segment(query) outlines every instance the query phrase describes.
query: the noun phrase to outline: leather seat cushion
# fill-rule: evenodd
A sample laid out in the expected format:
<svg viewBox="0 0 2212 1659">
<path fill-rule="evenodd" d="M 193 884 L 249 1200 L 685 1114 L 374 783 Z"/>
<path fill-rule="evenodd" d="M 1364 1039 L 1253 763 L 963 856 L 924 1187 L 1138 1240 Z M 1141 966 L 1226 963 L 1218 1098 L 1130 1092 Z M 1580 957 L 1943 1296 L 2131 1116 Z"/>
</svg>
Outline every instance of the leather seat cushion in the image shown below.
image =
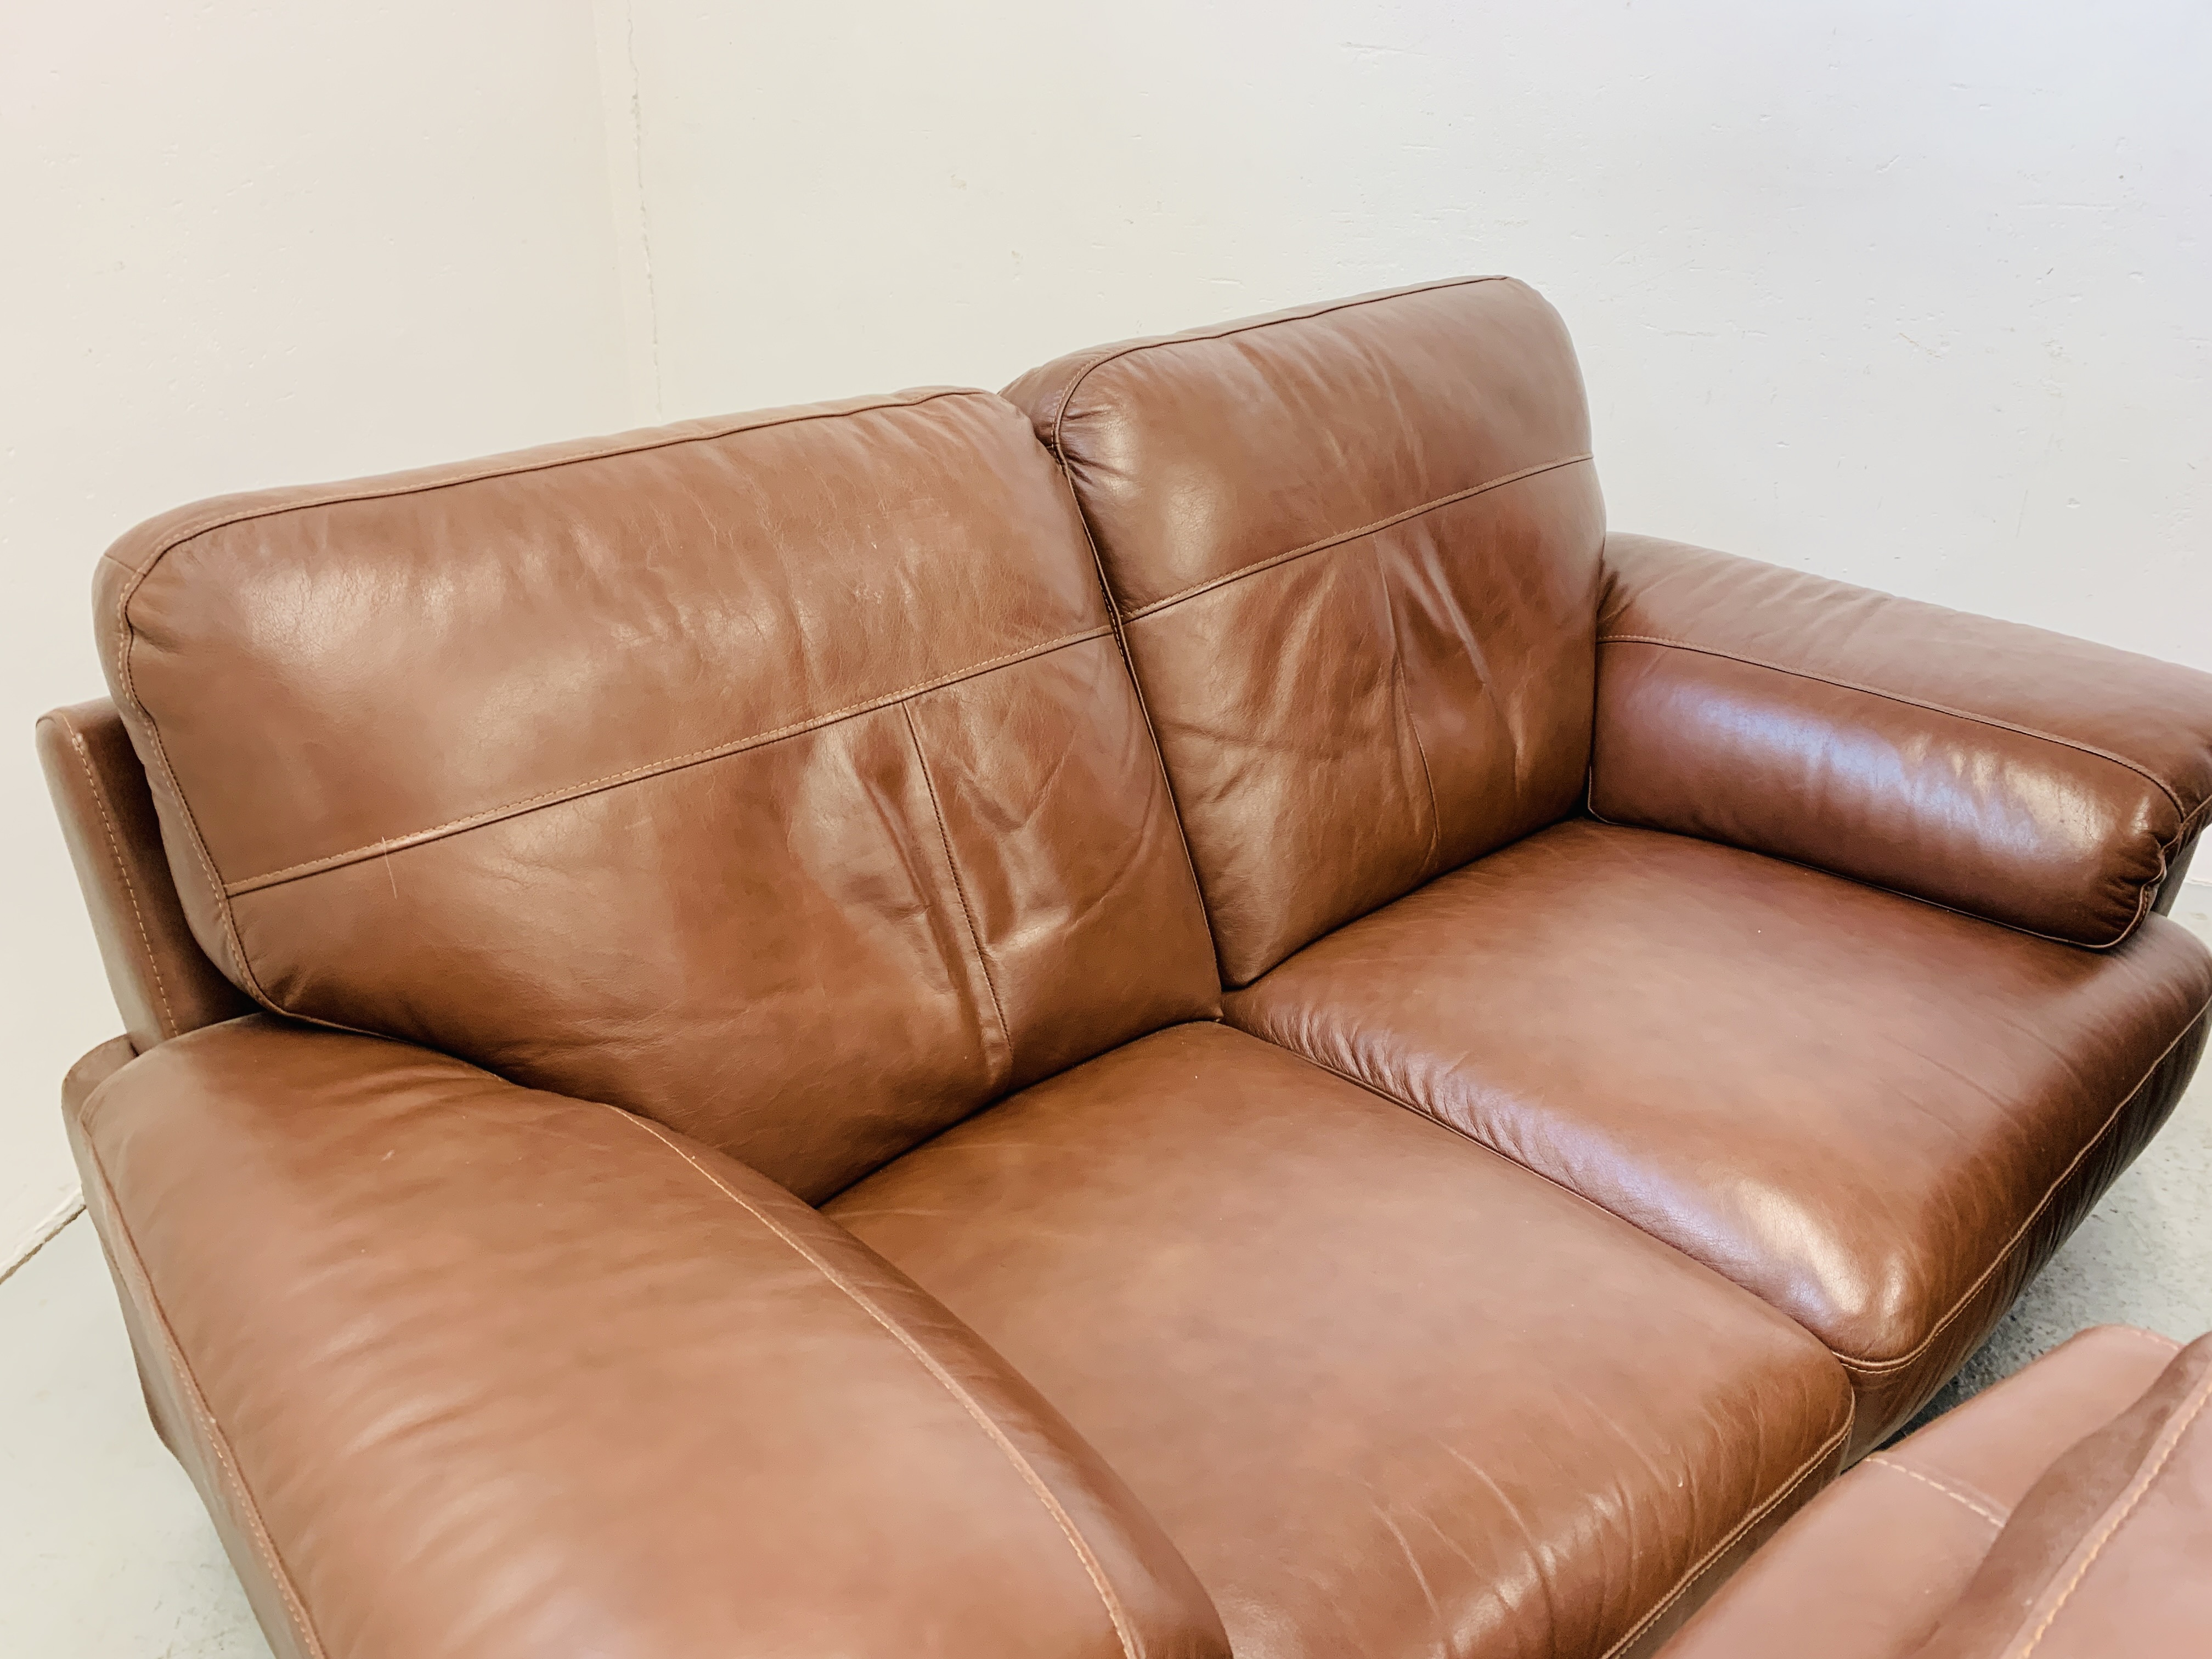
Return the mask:
<svg viewBox="0 0 2212 1659">
<path fill-rule="evenodd" d="M 1851 1398 L 1840 1369 L 1807 1334 L 1706 1269 L 1480 1147 L 1278 1048 L 1210 1023 L 1159 1032 L 1024 1091 L 905 1156 L 824 1207 L 943 1301 L 1051 1400 L 1151 1508 L 1214 1598 L 1240 1659 L 1359 1655 L 1595 1656 L 1648 1650 L 1837 1467 Z"/>
<path fill-rule="evenodd" d="M 1443 1121 L 1699 1259 L 1797 1319 L 1838 1354 L 1861 1390 L 1856 1445 L 1876 1444 L 1946 1379 L 2172 1109 L 2203 1045 L 2212 959 L 2184 928 L 2154 916 L 2121 946 L 2101 953 L 2029 936 L 1802 867 L 1687 838 L 1572 820 L 1447 876 L 1316 944 L 1229 1001 L 1231 1020 Z"/>
</svg>

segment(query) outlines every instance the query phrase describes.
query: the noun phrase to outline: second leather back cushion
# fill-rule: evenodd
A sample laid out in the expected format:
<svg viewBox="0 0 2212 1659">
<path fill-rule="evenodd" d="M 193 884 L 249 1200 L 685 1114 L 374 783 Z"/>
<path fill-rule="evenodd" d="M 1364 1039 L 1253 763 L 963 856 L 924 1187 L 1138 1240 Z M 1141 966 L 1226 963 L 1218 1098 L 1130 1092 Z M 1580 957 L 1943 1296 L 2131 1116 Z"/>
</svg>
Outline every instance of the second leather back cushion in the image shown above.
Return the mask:
<svg viewBox="0 0 2212 1659">
<path fill-rule="evenodd" d="M 1508 279 L 1478 277 L 1073 355 L 1029 374 L 1006 390 L 1066 466 L 1090 526 L 1173 785 L 1228 983 L 1244 985 L 1302 945 L 1443 872 L 1569 814 L 1582 794 L 1589 757 L 1602 520 L 1580 375 L 1563 325 L 1534 290 Z"/>
</svg>

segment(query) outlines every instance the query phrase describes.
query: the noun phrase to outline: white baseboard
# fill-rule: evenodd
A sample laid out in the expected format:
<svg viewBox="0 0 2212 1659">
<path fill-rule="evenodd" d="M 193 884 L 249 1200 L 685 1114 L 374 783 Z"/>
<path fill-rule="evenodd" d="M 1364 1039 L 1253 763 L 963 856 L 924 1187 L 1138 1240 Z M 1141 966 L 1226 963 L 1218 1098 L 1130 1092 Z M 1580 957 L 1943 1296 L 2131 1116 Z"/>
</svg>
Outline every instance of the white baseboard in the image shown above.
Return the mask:
<svg viewBox="0 0 2212 1659">
<path fill-rule="evenodd" d="M 81 1192 L 74 1188 L 64 1194 L 48 1214 L 11 1243 L 4 1257 L 0 1257 L 0 1284 L 3 1282 L 85 1208 Z"/>
</svg>

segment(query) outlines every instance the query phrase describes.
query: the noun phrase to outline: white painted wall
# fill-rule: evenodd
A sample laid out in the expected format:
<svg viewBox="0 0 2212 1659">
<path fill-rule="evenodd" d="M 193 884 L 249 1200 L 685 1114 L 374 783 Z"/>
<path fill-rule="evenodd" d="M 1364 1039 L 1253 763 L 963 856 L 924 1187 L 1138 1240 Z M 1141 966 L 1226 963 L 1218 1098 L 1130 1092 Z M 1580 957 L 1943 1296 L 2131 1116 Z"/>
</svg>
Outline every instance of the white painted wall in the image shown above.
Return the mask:
<svg viewBox="0 0 2212 1659">
<path fill-rule="evenodd" d="M 0 852 L 9 873 L 0 934 L 0 1269 L 75 1191 L 56 1104 L 63 1070 L 118 1026 L 31 747 L 32 722 L 45 708 L 103 692 L 91 641 L 88 586 L 96 554 L 131 523 L 180 501 L 230 489 L 388 469 L 629 423 L 597 61 L 587 0 L 360 0 L 349 6 L 76 0 L 0 10 Z"/>
<path fill-rule="evenodd" d="M 12 602 L 1 611 L 0 845 L 15 868 L 1 1001 L 0 1256 L 67 1184 L 51 1095 L 66 1060 L 114 1027 L 25 735 L 39 708 L 98 691 L 83 598 L 93 555 L 130 521 L 184 499 L 262 483 L 358 472 L 649 420 L 934 381 L 994 384 L 1068 348 L 1452 273 L 1510 270 L 1546 289 L 1578 336 L 1613 520 L 2212 667 L 2212 11 L 2197 0 L 1349 0 L 1057 8 L 1001 0 L 802 7 L 706 0 L 393 0 L 351 7 L 82 0 L 72 8 L 11 7 L 0 24 L 0 549 Z"/>
<path fill-rule="evenodd" d="M 1239 5 L 1158 0 L 1068 9 L 1014 0 L 796 7 L 632 0 L 665 394 L 672 416 L 939 380 L 997 385 L 1039 359 L 1091 343 L 1454 273 L 1506 270 L 1545 289 L 1575 330 L 1598 418 L 1598 457 L 1614 520 L 2212 667 L 2212 9 L 2201 0 L 1278 0 Z"/>
</svg>

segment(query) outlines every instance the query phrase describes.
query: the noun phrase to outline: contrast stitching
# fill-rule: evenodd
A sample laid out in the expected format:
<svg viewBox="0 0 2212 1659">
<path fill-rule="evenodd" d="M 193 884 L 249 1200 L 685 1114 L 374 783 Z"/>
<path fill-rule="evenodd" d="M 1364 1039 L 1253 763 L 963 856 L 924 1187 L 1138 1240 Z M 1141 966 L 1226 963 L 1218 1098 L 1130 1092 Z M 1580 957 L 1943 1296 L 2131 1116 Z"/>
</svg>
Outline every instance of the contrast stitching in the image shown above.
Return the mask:
<svg viewBox="0 0 2212 1659">
<path fill-rule="evenodd" d="M 1000 668 L 1107 635 L 1110 629 L 1102 626 L 1046 641 L 798 722 L 576 784 L 567 786 L 449 821 L 232 883 L 222 890 L 235 896 L 596 793 L 607 788 L 739 753 L 902 702 L 906 699 Z"/>
<path fill-rule="evenodd" d="M 1915 1362 L 1960 1314 L 2017 1246 L 2081 1164 L 2097 1148 L 2176 1049 L 2212 1009 L 2212 1000 L 2208 1000 L 2170 1043 L 2068 1166 L 2053 1181 L 2041 1200 L 1994 1259 L 1917 1347 L 1899 1357 L 1880 1361 L 1861 1359 L 1830 1346 L 1827 1351 L 1847 1370 L 1873 1376 L 1896 1371 Z M 1299 1048 L 1290 1048 L 1302 1059 L 1398 1107 L 1414 1113 L 1493 1152 L 1626 1225 L 1636 1225 L 1564 1182 L 1522 1161 L 1476 1133 L 1364 1078 Z"/>
<path fill-rule="evenodd" d="M 1042 1476 L 986 1411 L 944 1366 L 866 1294 L 799 1239 L 753 1205 L 650 1121 L 604 1103 L 594 1103 L 668 1146 L 720 1191 L 792 1249 L 903 1346 L 957 1402 L 992 1441 L 1049 1513 L 1076 1553 L 1108 1613 L 1126 1659 L 1137 1659 L 1137 1645 L 1122 1607 L 1094 1553 Z"/>
<path fill-rule="evenodd" d="M 1848 1403 L 1844 1425 L 1784 1485 L 1747 1516 L 1685 1573 L 1668 1594 L 1605 1653 L 1604 1659 L 1613 1659 L 1628 1649 L 1688 1591 L 1734 1544 L 1802 1486 L 1848 1440 L 1856 1415 L 1856 1400 Z"/>
<path fill-rule="evenodd" d="M 167 556 L 187 541 L 234 523 L 354 501 L 390 498 L 665 447 L 819 419 L 846 418 L 889 409 L 914 407 L 944 398 L 988 396 L 969 390 L 950 389 L 907 401 L 886 400 L 857 409 L 819 411 L 761 423 L 732 422 L 714 430 L 642 443 L 616 445 L 532 465 L 513 465 L 484 468 L 472 473 L 380 490 L 361 489 L 240 511 L 184 526 L 135 570 L 106 553 L 102 557 L 131 575 L 117 604 L 121 698 L 143 720 L 161 775 L 182 812 L 198 863 L 208 881 L 234 964 L 245 989 L 258 1002 L 276 1013 L 290 1013 L 264 990 L 244 948 L 230 901 L 233 895 L 216 871 L 189 799 L 179 785 L 157 721 L 136 694 L 133 660 L 136 635 L 129 611 L 137 593 Z M 367 856 L 378 848 L 365 848 L 357 856 Z"/>
<path fill-rule="evenodd" d="M 119 688 L 122 702 L 136 711 L 143 722 L 159 775 L 184 817 L 188 836 L 216 906 L 232 963 L 249 995 L 275 1012 L 289 1012 L 263 990 L 245 951 L 235 922 L 229 894 L 214 865 L 191 804 L 178 783 L 158 722 L 136 694 L 134 673 L 135 631 L 129 617 L 130 604 L 159 559 L 159 555 L 136 575 L 118 602 Z"/>
<path fill-rule="evenodd" d="M 326 1653 L 270 1534 L 255 1499 L 230 1449 L 226 1435 L 215 1419 L 157 1293 L 87 1124 L 83 1139 L 87 1154 L 106 1202 L 106 1210 L 132 1270 L 131 1276 L 144 1287 L 146 1306 L 161 1331 L 164 1346 L 184 1395 L 218 1460 L 221 1476 L 235 1495 L 244 1512 L 257 1553 L 282 1593 L 297 1634 L 302 1637 L 309 1654 L 319 1659 Z"/>
<path fill-rule="evenodd" d="M 1954 1500 L 1994 1527 L 2002 1528 L 2006 1518 L 1956 1489 L 1912 1468 L 1878 1453 L 1864 1460 L 1865 1463 L 1887 1468 L 1919 1482 Z"/>
<path fill-rule="evenodd" d="M 1151 602 L 1127 613 L 1127 620 L 1133 623 L 1191 598 L 1275 567 L 1364 538 L 1443 507 L 1549 471 L 1591 461 L 1594 456 L 1585 453 L 1524 468 L 1439 497 L 1351 531 L 1328 536 L 1287 551 L 1251 563 Z"/>
<path fill-rule="evenodd" d="M 729 421 L 706 431 L 631 443 L 617 443 L 571 455 L 535 462 L 511 462 L 447 477 L 378 489 L 333 486 L 329 493 L 221 514 L 180 527 L 135 572 L 142 580 L 160 560 L 190 540 L 240 522 L 365 501 L 394 499 L 501 477 L 520 476 L 693 443 L 712 442 L 747 432 L 773 430 L 784 426 L 822 420 L 850 418 L 890 410 L 915 408 L 942 398 L 987 397 L 990 394 L 967 388 L 950 388 L 908 400 L 887 399 L 852 409 L 819 410 L 765 422 Z M 134 568 L 109 554 L 103 556 L 125 571 Z"/>
<path fill-rule="evenodd" d="M 2028 1659 L 2106 1546 L 2143 1498 L 2188 1431 L 2190 1425 L 2212 1400 L 2212 1377 L 2208 1377 L 2199 1387 L 2185 1410 L 2161 1437 L 2165 1443 L 2154 1462 L 2137 1477 L 2124 1503 L 2101 1529 L 2073 1575 L 2023 1646 L 2012 1659 Z"/>
<path fill-rule="evenodd" d="M 2157 1059 L 2116 1106 L 2105 1122 L 2049 1186 L 2045 1194 L 1990 1262 L 1921 1342 L 1906 1353 L 1887 1360 L 1867 1360 L 1831 1348 L 1840 1364 L 1869 1376 L 1896 1372 L 1917 1361 L 1968 1305 L 1997 1269 L 2006 1262 L 2078 1168 L 2103 1142 L 2174 1052 L 2212 1010 L 2211 999 L 2190 1018 Z"/>
<path fill-rule="evenodd" d="M 1221 339 L 1268 327 L 1289 325 L 1345 310 L 1407 298 L 1415 295 L 1510 279 L 1501 274 L 1440 281 L 1296 312 L 1289 316 L 1270 317 L 1164 337 L 1143 340 L 1103 351 L 1078 368 L 1054 410 L 1052 445 L 1056 453 L 1060 450 L 1060 431 L 1067 405 L 1085 380 L 1098 368 L 1120 358 L 1147 350 Z"/>
<path fill-rule="evenodd" d="M 160 1006 L 161 1035 L 165 1039 L 177 1035 L 176 1023 L 163 978 L 126 860 L 87 744 L 79 732 L 70 728 L 67 733 L 71 746 L 79 759 L 100 816 L 118 874 L 128 898 Z"/>
<path fill-rule="evenodd" d="M 2094 745 L 2039 729 L 1866 684 L 1687 641 L 1659 635 L 1623 634 L 1599 635 L 1597 645 L 1627 643 L 1680 649 L 1709 655 L 1916 707 L 2067 747 L 2118 764 L 2144 777 L 2168 798 L 2185 823 L 2191 815 L 2174 787 L 2143 765 Z"/>
<path fill-rule="evenodd" d="M 954 852 L 946 821 L 912 713 L 911 702 L 901 708 L 940 835 L 940 839 L 980 972 L 986 984 L 1006 1049 L 1011 1068 L 1012 1052 L 1011 1029 L 985 954 Z"/>
</svg>

